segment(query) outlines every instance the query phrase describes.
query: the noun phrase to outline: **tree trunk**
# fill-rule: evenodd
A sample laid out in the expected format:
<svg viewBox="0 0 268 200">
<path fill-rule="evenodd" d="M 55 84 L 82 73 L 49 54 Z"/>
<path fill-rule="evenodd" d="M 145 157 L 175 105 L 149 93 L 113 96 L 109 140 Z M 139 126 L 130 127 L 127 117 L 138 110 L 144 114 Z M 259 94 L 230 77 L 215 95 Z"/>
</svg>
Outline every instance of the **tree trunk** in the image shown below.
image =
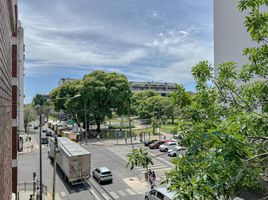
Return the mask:
<svg viewBox="0 0 268 200">
<path fill-rule="evenodd" d="M 172 120 L 172 124 L 174 124 L 174 116 L 171 117 Z"/>
<path fill-rule="evenodd" d="M 97 132 L 100 133 L 100 121 L 98 120 L 96 120 L 97 128 Z"/>
</svg>

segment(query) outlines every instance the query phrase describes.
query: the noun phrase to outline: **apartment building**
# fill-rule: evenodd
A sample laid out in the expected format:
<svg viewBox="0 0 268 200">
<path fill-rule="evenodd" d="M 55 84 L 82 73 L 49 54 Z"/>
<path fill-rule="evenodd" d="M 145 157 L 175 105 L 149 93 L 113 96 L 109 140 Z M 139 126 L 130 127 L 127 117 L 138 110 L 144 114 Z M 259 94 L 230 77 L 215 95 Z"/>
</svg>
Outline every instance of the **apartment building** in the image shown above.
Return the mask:
<svg viewBox="0 0 268 200">
<path fill-rule="evenodd" d="M 75 81 L 76 80 L 80 80 L 78 79 L 71 78 L 67 77 L 69 78 L 61 78 L 58 82 L 58 86 L 60 86 L 67 82 Z"/>
<path fill-rule="evenodd" d="M 18 68 L 19 52 L 18 48 L 20 41 L 18 30 L 18 11 L 17 0 L 0 0 L 0 170 L 0 200 L 10 200 L 13 192 L 16 196 L 17 190 L 17 148 L 18 104 L 18 78 L 20 74 Z"/>
<path fill-rule="evenodd" d="M 226 1 L 220 0 L 214 0 L 214 61 L 215 77 L 218 78 L 218 68 L 219 64 L 226 62 L 233 61 L 237 63 L 239 68 L 247 62 L 247 57 L 243 56 L 243 50 L 248 47 L 256 46 L 256 43 L 252 42 L 246 28 L 243 23 L 248 12 L 240 12 L 237 7 L 239 0 L 230 0 Z"/>
<path fill-rule="evenodd" d="M 148 90 L 152 90 L 158 93 L 162 96 L 167 96 L 171 93 L 176 90 L 176 83 L 172 83 L 152 82 L 130 82 L 132 91 L 133 92 L 143 91 Z"/>
</svg>

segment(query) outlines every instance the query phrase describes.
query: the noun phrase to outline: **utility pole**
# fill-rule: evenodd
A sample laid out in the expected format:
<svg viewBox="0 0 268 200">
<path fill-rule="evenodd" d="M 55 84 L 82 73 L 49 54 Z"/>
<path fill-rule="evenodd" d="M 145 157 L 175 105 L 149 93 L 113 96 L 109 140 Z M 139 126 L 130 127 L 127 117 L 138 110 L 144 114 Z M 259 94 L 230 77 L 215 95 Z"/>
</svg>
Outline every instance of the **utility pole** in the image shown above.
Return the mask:
<svg viewBox="0 0 268 200">
<path fill-rule="evenodd" d="M 87 115 L 86 111 L 87 107 L 86 106 L 86 102 L 84 102 L 84 113 L 85 127 L 85 141 L 87 145 Z"/>
<path fill-rule="evenodd" d="M 43 200 L 42 196 L 43 192 L 42 177 L 42 129 L 41 131 L 42 123 L 42 110 L 43 108 L 40 104 L 40 111 L 39 115 L 40 113 L 39 118 L 40 121 L 39 126 L 39 166 L 40 172 L 39 171 L 40 175 L 39 173 L 40 177 L 40 200 Z"/>
<path fill-rule="evenodd" d="M 55 200 L 55 194 L 56 178 L 56 163 L 57 155 L 58 141 L 57 136 L 55 136 L 54 141 L 54 152 L 53 167 L 53 187 L 52 200 Z"/>
<path fill-rule="evenodd" d="M 130 99 L 129 102 L 128 111 L 129 125 L 130 137 L 132 148 L 133 150 L 134 146 L 133 148 L 132 134 L 131 129 L 131 124 L 130 111 Z"/>
</svg>

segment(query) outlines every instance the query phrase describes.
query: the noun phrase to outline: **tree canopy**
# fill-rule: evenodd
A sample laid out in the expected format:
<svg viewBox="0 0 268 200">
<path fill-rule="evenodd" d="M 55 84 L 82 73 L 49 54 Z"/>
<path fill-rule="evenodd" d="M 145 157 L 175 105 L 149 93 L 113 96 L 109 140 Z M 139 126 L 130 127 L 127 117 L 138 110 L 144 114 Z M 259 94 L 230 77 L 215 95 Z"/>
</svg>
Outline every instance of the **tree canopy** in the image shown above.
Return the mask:
<svg viewBox="0 0 268 200">
<path fill-rule="evenodd" d="M 89 122 L 94 120 L 97 125 L 97 131 L 100 131 L 100 123 L 104 121 L 105 117 L 111 117 L 114 110 L 118 115 L 126 114 L 130 106 L 130 101 L 131 93 L 130 86 L 127 79 L 124 75 L 112 72 L 113 73 L 108 73 L 101 71 L 95 71 L 91 73 L 84 76 L 83 80 L 80 80 L 68 82 L 56 88 L 50 93 L 51 99 L 57 111 L 58 110 L 62 110 L 69 114 L 79 125 L 82 121 L 87 129 Z M 78 98 L 69 98 L 77 95 L 81 96 Z"/>
<path fill-rule="evenodd" d="M 196 87 L 197 93 L 190 103 L 185 103 L 181 101 L 183 90 L 173 96 L 175 99 L 179 99 L 178 103 L 180 107 L 181 113 L 179 121 L 179 130 L 182 137 L 182 144 L 188 147 L 187 153 L 180 158 L 176 158 L 172 161 L 176 167 L 167 176 L 167 180 L 170 184 L 169 190 L 176 191 L 178 199 L 229 199 L 234 197 L 242 191 L 249 188 L 253 189 L 258 187 L 262 179 L 262 174 L 267 167 L 268 151 L 267 153 L 268 135 L 268 115 L 267 110 L 268 84 L 267 80 L 268 60 L 268 30 L 267 26 L 268 22 L 268 14 L 260 9 L 263 6 L 267 6 L 268 2 L 264 0 L 257 1 L 253 0 L 240 0 L 238 6 L 241 11 L 245 10 L 249 10 L 249 14 L 246 18 L 245 23 L 252 40 L 259 44 L 254 47 L 245 49 L 244 53 L 248 58 L 248 63 L 243 66 L 241 71 L 236 63 L 232 62 L 223 63 L 219 67 L 219 75 L 217 79 L 213 79 L 213 70 L 210 64 L 206 61 L 202 61 L 193 67 L 192 74 L 196 82 Z M 215 83 L 211 86 L 211 82 Z"/>
</svg>

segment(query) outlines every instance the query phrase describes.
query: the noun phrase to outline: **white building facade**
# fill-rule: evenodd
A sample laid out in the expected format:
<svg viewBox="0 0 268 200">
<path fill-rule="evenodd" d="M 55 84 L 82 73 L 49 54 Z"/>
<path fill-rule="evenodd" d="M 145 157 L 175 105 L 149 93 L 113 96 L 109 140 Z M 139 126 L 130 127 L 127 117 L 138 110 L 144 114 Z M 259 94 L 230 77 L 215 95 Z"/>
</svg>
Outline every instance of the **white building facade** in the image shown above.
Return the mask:
<svg viewBox="0 0 268 200">
<path fill-rule="evenodd" d="M 240 68 L 244 64 L 247 62 L 247 57 L 243 56 L 243 50 L 248 47 L 256 45 L 257 44 L 252 42 L 246 28 L 243 23 L 247 14 L 246 12 L 241 13 L 238 9 L 238 4 L 239 0 L 214 0 L 214 61 L 215 77 L 218 78 L 218 68 L 219 64 L 232 61 L 237 63 Z"/>
</svg>

